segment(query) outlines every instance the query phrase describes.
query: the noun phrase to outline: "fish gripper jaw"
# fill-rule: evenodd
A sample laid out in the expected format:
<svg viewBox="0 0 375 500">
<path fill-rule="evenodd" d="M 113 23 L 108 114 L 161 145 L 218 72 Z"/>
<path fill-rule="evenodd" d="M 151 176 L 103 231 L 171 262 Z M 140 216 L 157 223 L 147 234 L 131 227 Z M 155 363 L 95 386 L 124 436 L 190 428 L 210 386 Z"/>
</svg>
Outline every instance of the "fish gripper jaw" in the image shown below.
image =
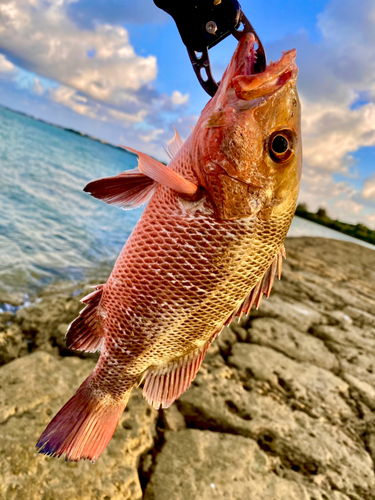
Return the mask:
<svg viewBox="0 0 375 500">
<path fill-rule="evenodd" d="M 170 14 L 175 21 L 181 37 L 187 49 L 194 71 L 202 87 L 210 96 L 214 96 L 219 85 L 214 79 L 211 70 L 208 50 L 230 35 L 234 35 L 239 41 L 245 33 L 253 33 L 257 44 L 256 53 L 256 61 L 254 67 L 254 73 L 263 72 L 266 68 L 266 56 L 264 48 L 257 34 L 249 21 L 244 14 L 238 0 L 184 0 L 184 2 L 176 2 L 176 0 L 154 0 L 155 5 Z"/>
</svg>

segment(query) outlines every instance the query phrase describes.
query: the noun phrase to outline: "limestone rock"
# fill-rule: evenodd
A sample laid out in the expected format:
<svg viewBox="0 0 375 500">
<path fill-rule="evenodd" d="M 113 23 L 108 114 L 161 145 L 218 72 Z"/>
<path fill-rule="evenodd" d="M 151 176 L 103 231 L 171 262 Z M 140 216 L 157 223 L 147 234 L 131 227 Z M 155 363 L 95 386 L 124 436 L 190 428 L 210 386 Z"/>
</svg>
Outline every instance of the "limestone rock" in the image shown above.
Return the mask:
<svg viewBox="0 0 375 500">
<path fill-rule="evenodd" d="M 300 301 L 299 302 L 286 299 L 287 298 L 282 299 L 277 295 L 272 295 L 267 299 L 262 300 L 261 304 L 258 311 L 252 310 L 251 317 L 272 317 L 285 322 L 295 327 L 300 331 L 307 331 L 312 325 L 321 321 L 321 314 L 309 305 Z"/>
<path fill-rule="evenodd" d="M 51 295 L 41 298 L 43 299 L 29 306 L 17 311 L 15 318 L 22 330 L 35 344 L 38 347 L 46 343 L 51 342 L 51 339 L 55 340 L 57 336 L 62 335 L 57 333 L 60 324 L 70 324 L 84 306 L 79 301 L 77 297 L 73 297 L 61 295 Z"/>
<path fill-rule="evenodd" d="M 49 458 L 38 454 L 35 448 L 35 444 L 39 436 L 53 416 L 72 395 L 82 381 L 92 370 L 94 365 L 92 361 L 69 357 L 60 360 L 44 352 L 38 352 L 11 362 L 0 369 L 0 384 L 1 390 L 0 413 L 0 498 L 6 500 L 39 500 L 43 498 L 57 500 L 71 498 L 82 500 L 126 500 L 140 500 L 142 495 L 137 469 L 140 455 L 153 446 L 154 431 L 157 414 L 143 399 L 139 390 L 134 391 L 128 406 L 109 445 L 95 464 L 83 461 L 76 463 L 67 463 L 63 459 Z"/>
<path fill-rule="evenodd" d="M 302 391 L 293 404 L 272 390 L 271 386 L 260 372 L 261 381 L 251 389 L 246 389 L 234 370 L 225 367 L 209 372 L 204 370 L 198 375 L 196 383 L 179 399 L 178 406 L 185 417 L 188 427 L 238 434 L 256 440 L 263 450 L 279 457 L 288 477 L 291 472 L 297 472 L 299 481 L 305 484 L 313 484 L 318 479 L 323 491 L 337 490 L 349 496 L 370 499 L 375 486 L 375 479 L 372 461 L 363 442 L 322 417 L 310 416 L 313 409 L 302 402 L 307 394 Z M 323 406 L 324 402 L 316 398 L 314 406 Z M 266 364 L 267 360 L 258 353 L 260 363 Z M 246 344 L 237 344 L 233 348 L 242 347 L 246 347 Z M 343 404 L 342 409 L 351 412 Z M 320 407 L 317 413 L 324 413 Z M 338 400 L 337 393 L 333 399 Z M 302 400 L 297 399 L 302 395 Z"/>
<path fill-rule="evenodd" d="M 236 344 L 232 350 L 232 356 L 228 359 L 229 363 L 243 373 L 251 373 L 256 379 L 266 382 L 289 398 L 300 402 L 307 408 L 311 408 L 311 414 L 316 417 L 323 416 L 334 421 L 347 420 L 355 417 L 352 410 L 344 400 L 349 398 L 349 387 L 347 383 L 329 371 L 311 364 L 303 363 L 297 363 L 284 355 L 267 347 L 249 344 Z"/>
<path fill-rule="evenodd" d="M 349 243 L 318 238 L 287 239 L 287 257 L 281 282 L 276 279 L 270 299 L 263 300 L 258 311 L 252 310 L 251 315 L 232 322 L 212 344 L 192 386 L 172 407 L 157 413 L 142 399 L 140 390 L 135 390 L 113 439 L 96 464 L 85 463 L 71 464 L 37 455 L 33 445 L 51 418 L 69 398 L 94 367 L 93 360 L 74 358 L 65 345 L 66 328 L 84 306 L 78 300 L 92 290 L 86 285 L 60 282 L 46 290 L 35 303 L 14 313 L 17 307 L 0 314 L 0 363 L 9 363 L 0 369 L 0 499 L 95 500 L 140 499 L 145 486 L 147 500 L 180 499 L 238 499 L 375 500 L 375 278 L 375 252 Z"/>
<path fill-rule="evenodd" d="M 228 326 L 225 326 L 222 331 L 215 341 L 217 344 L 221 353 L 224 355 L 228 355 L 230 353 L 232 345 L 237 341 L 237 337 L 233 330 Z"/>
<path fill-rule="evenodd" d="M 337 371 L 340 366 L 336 357 L 326 346 L 323 341 L 315 337 L 308 333 L 301 332 L 293 326 L 279 321 L 273 318 L 259 318 L 251 321 L 251 327 L 248 331 L 250 341 L 254 343 L 272 348 L 285 354 L 294 360 L 305 361 L 314 364 L 328 370 Z"/>
<path fill-rule="evenodd" d="M 349 384 L 351 389 L 356 394 L 352 394 L 353 397 L 359 396 L 357 397 L 364 402 L 371 410 L 375 410 L 375 388 L 368 383 L 358 379 L 350 374 L 343 373 L 343 377 Z"/>
<path fill-rule="evenodd" d="M 27 354 L 28 350 L 28 345 L 19 326 L 15 324 L 11 324 L 3 329 L 4 330 L 0 329 L 0 365 L 5 364 L 20 356 Z"/>
<path fill-rule="evenodd" d="M 179 412 L 176 404 L 173 404 L 170 408 L 162 410 L 162 419 L 164 426 L 166 430 L 177 431 L 182 430 L 186 428 L 186 423 L 183 415 Z"/>
<path fill-rule="evenodd" d="M 312 487 L 308 488 L 301 484 L 278 476 L 274 473 L 275 461 L 260 449 L 254 440 L 238 436 L 189 429 L 177 433 L 169 432 L 165 433 L 165 444 L 161 452 L 157 457 L 155 470 L 145 492 L 144 500 L 189 500 L 193 499 L 216 500 L 241 500 L 245 499 L 264 500 L 308 500 L 313 499 L 318 500 L 346 500 L 347 496 L 327 493 L 324 498 L 317 488 Z"/>
</svg>

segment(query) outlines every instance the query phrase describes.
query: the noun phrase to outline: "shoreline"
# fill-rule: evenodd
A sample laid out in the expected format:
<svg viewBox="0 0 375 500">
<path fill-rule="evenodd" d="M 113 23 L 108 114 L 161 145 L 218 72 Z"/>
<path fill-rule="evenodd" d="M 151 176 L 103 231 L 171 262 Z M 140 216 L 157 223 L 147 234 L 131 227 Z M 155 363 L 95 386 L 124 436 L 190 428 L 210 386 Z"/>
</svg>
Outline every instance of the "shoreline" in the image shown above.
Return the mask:
<svg viewBox="0 0 375 500">
<path fill-rule="evenodd" d="M 259 497 L 263 500 L 302 499 L 350 500 L 354 499 L 373 500 L 375 488 L 375 254 L 372 250 L 343 241 L 301 237 L 286 240 L 287 259 L 283 263 L 283 274 L 280 281 L 276 280 L 269 299 L 263 299 L 259 309 L 226 327 L 210 348 L 194 382 L 170 409 L 155 411 L 143 400 L 140 389 L 134 389 L 129 404 L 107 449 L 94 465 L 83 462 L 72 464 L 38 455 L 34 449 L 36 440 L 55 413 L 70 397 L 93 368 L 98 355 L 73 352 L 65 347 L 65 334 L 68 326 L 84 306 L 78 300 L 90 291 L 89 283 L 49 286 L 28 306 L 11 313 L 0 313 L 0 383 L 3 395 L 0 416 L 0 446 L 8 452 L 0 458 L 0 475 L 4 499 L 16 488 L 20 498 L 52 497 L 57 488 L 63 487 L 79 500 L 104 497 L 152 500 L 187 500 L 191 487 L 206 499 Z"/>
<path fill-rule="evenodd" d="M 375 246 L 375 231 L 360 223 L 357 223 L 356 225 L 332 219 L 327 215 L 324 209 L 319 209 L 317 213 L 309 212 L 302 203 L 297 206 L 295 215 L 302 218 L 336 231 L 362 241 L 364 241 Z"/>
</svg>

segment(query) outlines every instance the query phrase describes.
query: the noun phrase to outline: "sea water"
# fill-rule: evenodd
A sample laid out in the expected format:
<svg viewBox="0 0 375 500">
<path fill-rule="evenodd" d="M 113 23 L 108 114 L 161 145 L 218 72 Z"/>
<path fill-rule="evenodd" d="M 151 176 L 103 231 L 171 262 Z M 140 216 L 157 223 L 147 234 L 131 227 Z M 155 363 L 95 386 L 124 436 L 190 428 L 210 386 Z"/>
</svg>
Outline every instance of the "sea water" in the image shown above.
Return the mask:
<svg viewBox="0 0 375 500">
<path fill-rule="evenodd" d="M 140 216 L 142 209 L 127 211 L 106 204 L 83 192 L 84 186 L 93 179 L 114 175 L 137 166 L 136 156 L 123 150 L 57 127 L 36 120 L 0 107 L 0 292 L 35 293 L 47 284 L 59 279 L 80 280 L 93 273 L 99 266 L 111 268 L 122 247 Z M 309 235 L 345 239 L 360 243 L 359 241 L 310 222 L 296 219 L 291 228 L 291 236 Z"/>
<path fill-rule="evenodd" d="M 82 191 L 89 181 L 102 177 L 115 175 L 138 164 L 134 155 L 125 151 L 7 110 L 0 107 L 0 290 L 9 292 L 35 290 L 59 278 L 68 279 L 79 279 L 85 276 L 87 271 L 105 263 L 113 263 L 139 217 L 142 209 L 127 211 L 105 204 Z"/>
</svg>

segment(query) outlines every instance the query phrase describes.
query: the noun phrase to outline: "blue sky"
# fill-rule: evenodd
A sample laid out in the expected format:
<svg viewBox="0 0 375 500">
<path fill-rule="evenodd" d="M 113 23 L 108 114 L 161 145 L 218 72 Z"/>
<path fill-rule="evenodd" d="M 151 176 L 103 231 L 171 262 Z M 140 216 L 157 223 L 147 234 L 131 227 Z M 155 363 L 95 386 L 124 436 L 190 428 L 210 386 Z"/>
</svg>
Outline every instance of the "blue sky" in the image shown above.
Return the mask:
<svg viewBox="0 0 375 500">
<path fill-rule="evenodd" d="M 172 137 L 174 124 L 183 137 L 187 137 L 208 97 L 200 87 L 190 66 L 186 50 L 170 17 L 155 7 L 152 0 L 2 0 L 0 4 L 0 103 L 7 106 L 60 125 L 77 129 L 112 142 L 129 145 L 164 160 L 163 145 Z M 266 47 L 268 58 L 274 60 L 280 57 L 282 50 L 297 48 L 300 71 L 299 90 L 303 108 L 304 171 L 300 197 L 312 210 L 324 205 L 330 215 L 354 223 L 363 222 L 375 229 L 375 0 L 269 0 L 265 2 L 242 0 L 241 5 Z M 219 79 L 230 59 L 237 42 L 232 36 L 210 51 L 214 74 Z"/>
</svg>

